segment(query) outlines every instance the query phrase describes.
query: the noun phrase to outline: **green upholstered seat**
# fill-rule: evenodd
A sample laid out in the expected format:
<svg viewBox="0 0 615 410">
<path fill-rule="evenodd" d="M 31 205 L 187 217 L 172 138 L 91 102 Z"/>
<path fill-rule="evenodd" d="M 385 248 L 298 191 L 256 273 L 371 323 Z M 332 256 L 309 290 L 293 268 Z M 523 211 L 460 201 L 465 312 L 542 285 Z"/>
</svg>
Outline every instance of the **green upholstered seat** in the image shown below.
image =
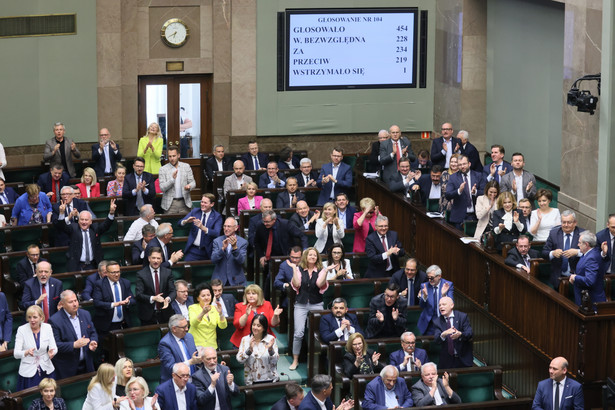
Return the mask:
<svg viewBox="0 0 615 410">
<path fill-rule="evenodd" d="M 484 372 L 467 374 L 459 373 L 457 377 L 457 387 L 455 390 L 461 398 L 463 403 L 482 402 L 496 399 L 495 398 L 494 391 L 494 374 L 492 369 Z"/>
</svg>

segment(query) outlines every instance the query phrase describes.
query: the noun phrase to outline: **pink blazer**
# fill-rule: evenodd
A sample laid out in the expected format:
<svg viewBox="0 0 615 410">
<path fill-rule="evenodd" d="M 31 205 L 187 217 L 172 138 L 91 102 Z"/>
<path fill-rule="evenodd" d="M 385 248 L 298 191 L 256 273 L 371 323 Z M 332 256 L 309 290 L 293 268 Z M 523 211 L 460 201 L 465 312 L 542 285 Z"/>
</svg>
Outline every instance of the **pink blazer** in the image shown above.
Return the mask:
<svg viewBox="0 0 615 410">
<path fill-rule="evenodd" d="M 252 209 L 249 205 L 248 199 L 246 195 L 245 197 L 240 198 L 238 201 L 237 211 L 238 215 L 242 210 L 248 210 Z M 255 209 L 259 209 L 260 205 L 260 203 L 263 198 L 262 196 L 255 196 L 254 199 Z"/>
<path fill-rule="evenodd" d="M 81 193 L 81 197 L 83 198 L 92 198 L 100 197 L 100 184 L 97 182 L 95 185 L 91 186 L 90 191 L 90 196 L 88 197 L 87 195 L 87 191 L 84 183 L 80 183 L 76 185 L 79 189 Z"/>
<path fill-rule="evenodd" d="M 366 238 L 370 232 L 369 229 L 370 223 L 374 231 L 375 229 L 375 223 L 377 216 L 376 212 L 373 214 L 371 219 L 364 219 L 363 223 L 360 227 L 357 222 L 363 213 L 363 211 L 358 211 L 354 214 L 353 221 L 353 225 L 355 232 L 353 247 L 353 253 L 361 252 L 359 253 L 365 252 Z"/>
</svg>

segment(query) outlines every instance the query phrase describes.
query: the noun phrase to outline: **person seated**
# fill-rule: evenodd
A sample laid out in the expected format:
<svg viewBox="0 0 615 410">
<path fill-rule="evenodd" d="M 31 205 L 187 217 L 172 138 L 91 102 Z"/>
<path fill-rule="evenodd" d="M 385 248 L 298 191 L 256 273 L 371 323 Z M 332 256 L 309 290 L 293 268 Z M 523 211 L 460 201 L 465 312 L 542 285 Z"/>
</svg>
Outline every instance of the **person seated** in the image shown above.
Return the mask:
<svg viewBox="0 0 615 410">
<path fill-rule="evenodd" d="M 355 233 L 353 247 L 353 253 L 361 253 L 365 252 L 365 242 L 368 235 L 376 230 L 376 220 L 378 215 L 380 214 L 375 202 L 372 198 L 367 197 L 362 199 L 361 199 L 359 203 L 361 211 L 355 212 L 353 220 L 353 228 L 355 229 Z"/>
<path fill-rule="evenodd" d="M 66 410 L 67 408 L 65 403 L 62 398 L 55 397 L 58 386 L 55 380 L 51 378 L 43 378 L 38 386 L 41 397 L 33 400 L 27 410 Z"/>
<path fill-rule="evenodd" d="M 148 224 L 143 226 L 141 231 L 142 239 L 134 241 L 131 247 L 132 257 L 130 262 L 134 265 L 143 265 L 147 259 L 145 255 L 145 251 L 150 241 L 156 237 L 156 230 L 158 229 L 151 225 Z"/>
<path fill-rule="evenodd" d="M 115 394 L 115 380 L 116 378 L 114 366 L 108 363 L 102 363 L 99 367 L 96 374 L 91 380 L 87 389 L 87 396 L 83 405 L 82 410 L 101 410 L 105 409 L 112 410 L 114 404 L 118 404 L 126 398 L 124 397 L 117 397 Z"/>
<path fill-rule="evenodd" d="M 499 196 L 497 202 L 497 209 L 492 213 L 491 224 L 493 228 L 497 249 L 501 250 L 504 242 L 512 242 L 517 239 L 520 234 L 526 233 L 525 219 L 520 211 L 516 210 L 516 202 L 513 195 L 509 192 L 502 192 Z"/>
<path fill-rule="evenodd" d="M 286 192 L 279 193 L 276 200 L 276 208 L 292 208 L 296 207 L 297 202 L 306 199 L 304 193 L 297 190 L 298 186 L 297 181 L 295 177 L 289 177 L 286 181 Z"/>
<path fill-rule="evenodd" d="M 294 212 L 289 219 L 289 224 L 295 225 L 300 231 L 315 230 L 316 221 L 320 216 L 320 210 L 311 211 L 306 201 L 298 201 L 295 214 Z"/>
<path fill-rule="evenodd" d="M 312 378 L 310 386 L 311 390 L 304 398 L 296 410 L 308 410 L 322 409 L 351 410 L 354 406 L 354 400 L 344 398 L 339 405 L 335 407 L 330 397 L 333 391 L 332 379 L 331 376 L 324 374 L 317 374 Z"/>
<path fill-rule="evenodd" d="M 485 232 L 489 232 L 493 229 L 490 225 L 493 212 L 496 210 L 496 204 L 499 193 L 499 184 L 495 181 L 490 181 L 485 185 L 484 194 L 477 197 L 475 209 L 476 211 L 476 216 L 478 220 L 475 232 L 474 238 L 480 240 Z"/>
<path fill-rule="evenodd" d="M 12 212 L 11 221 L 12 225 L 20 225 L 41 224 L 51 222 L 52 214 L 52 206 L 48 196 L 41 192 L 39 186 L 35 184 L 30 184 L 26 186 L 26 193 L 22 194 L 15 202 Z"/>
<path fill-rule="evenodd" d="M 127 390 L 128 388 L 128 381 L 134 377 L 134 362 L 129 358 L 123 357 L 116 361 L 115 366 L 116 379 L 115 380 L 116 385 L 115 394 L 117 396 L 128 396 Z"/>
<path fill-rule="evenodd" d="M 221 302 L 218 302 L 212 305 L 214 298 L 212 287 L 207 283 L 200 283 L 195 289 L 193 294 L 195 303 L 189 307 L 190 327 L 190 332 L 193 336 L 197 346 L 218 348 L 216 328 L 226 329 L 227 325 L 227 321 L 222 312 Z"/>
<path fill-rule="evenodd" d="M 0 292 L 0 352 L 7 351 L 8 345 L 11 341 L 12 337 L 12 326 L 13 320 L 8 304 L 6 296 L 3 292 Z"/>
<path fill-rule="evenodd" d="M 114 171 L 115 179 L 107 182 L 106 195 L 109 197 L 121 197 L 125 178 L 127 173 L 126 167 L 122 163 L 117 163 L 115 173 Z"/>
<path fill-rule="evenodd" d="M 343 358 L 343 371 L 345 376 L 351 379 L 356 374 L 372 374 L 378 372 L 384 368 L 384 365 L 379 361 L 380 353 L 375 352 L 368 348 L 363 335 L 355 332 L 349 336 L 346 345 L 346 351 Z"/>
<path fill-rule="evenodd" d="M 83 170 L 83 173 L 81 179 L 81 183 L 77 184 L 77 186 L 81 193 L 81 198 L 95 198 L 100 197 L 100 185 L 97 181 L 96 173 L 93 168 L 88 167 Z"/>
<path fill-rule="evenodd" d="M 530 239 L 525 235 L 520 235 L 517 240 L 515 248 L 509 250 L 506 257 L 505 264 L 524 271 L 530 274 L 530 259 L 535 258 L 540 258 L 540 254 L 537 250 L 531 249 Z"/>
<path fill-rule="evenodd" d="M 418 270 L 417 261 L 415 258 L 409 258 L 406 262 L 404 268 L 401 269 L 394 273 L 388 283 L 394 283 L 400 288 L 400 295 L 407 299 L 408 306 L 415 306 L 419 304 L 419 291 L 425 282 L 427 282 L 427 276 L 425 272 L 421 270 Z"/>
<path fill-rule="evenodd" d="M 6 187 L 5 179 L 4 178 L 0 178 L 0 204 L 11 204 L 15 202 L 18 197 L 18 195 L 15 190 L 11 187 Z"/>
<path fill-rule="evenodd" d="M 315 187 L 317 184 L 318 172 L 312 169 L 312 163 L 311 159 L 307 158 L 302 158 L 300 161 L 300 167 L 301 173 L 294 175 L 297 180 L 299 187 Z"/>
<path fill-rule="evenodd" d="M 160 225 L 158 223 L 155 219 L 155 210 L 151 204 L 146 204 L 141 207 L 139 215 L 140 217 L 133 222 L 124 236 L 123 241 L 136 241 L 142 239 L 142 228 L 146 225 L 150 225 L 156 228 Z"/>
<path fill-rule="evenodd" d="M 445 404 L 457 404 L 461 403 L 461 398 L 452 389 L 449 384 L 449 375 L 445 372 L 440 380 L 438 379 L 437 368 L 436 364 L 432 362 L 428 362 L 423 365 L 421 369 L 421 379 L 412 386 L 412 393 L 413 401 L 416 407 L 436 405 L 439 406 Z"/>
<path fill-rule="evenodd" d="M 349 204 L 348 194 L 342 192 L 337 194 L 335 200 L 335 204 L 337 208 L 337 215 L 342 229 L 353 229 L 353 221 L 356 208 L 350 205 Z"/>
<path fill-rule="evenodd" d="M 421 369 L 423 363 L 428 363 L 428 358 L 427 353 L 424 349 L 416 348 L 416 337 L 413 332 L 408 331 L 401 334 L 401 349 L 391 353 L 389 359 L 390 364 L 396 367 L 400 372 L 405 371 L 416 371 Z"/>
<path fill-rule="evenodd" d="M 224 179 L 223 190 L 225 197 L 228 191 L 235 190 L 245 189 L 247 184 L 253 182 L 252 178 L 248 175 L 244 175 L 245 167 L 244 163 L 240 160 L 236 160 L 233 164 L 233 169 L 234 173 L 228 176 Z"/>
<path fill-rule="evenodd" d="M 531 219 L 532 205 L 531 201 L 527 198 L 524 198 L 519 201 L 518 200 L 517 208 L 522 212 L 525 219 L 525 223 L 526 231 L 528 236 L 531 235 L 530 228 L 531 230 Z"/>
<path fill-rule="evenodd" d="M 399 288 L 395 283 L 389 283 L 383 293 L 372 298 L 370 302 L 370 313 L 366 333 L 367 339 L 393 337 L 400 337 L 405 330 L 406 324 L 407 301 L 404 297 L 400 297 Z"/>
<path fill-rule="evenodd" d="M 558 208 L 553 208 L 549 206 L 553 196 L 550 190 L 542 188 L 537 191 L 536 196 L 537 202 L 539 207 L 531 212 L 530 224 L 530 232 L 534 241 L 546 241 L 549 235 L 549 232 L 555 227 L 561 225 L 561 216 Z"/>
<path fill-rule="evenodd" d="M 483 172 L 483 166 L 481 162 L 479 152 L 473 144 L 469 142 L 469 134 L 466 130 L 462 130 L 458 132 L 457 137 L 461 141 L 460 148 L 460 154 L 467 156 L 471 164 L 471 169 L 478 172 Z"/>
<path fill-rule="evenodd" d="M 250 334 L 243 337 L 241 341 L 237 355 L 237 361 L 244 364 L 245 385 L 250 385 L 254 383 L 275 382 L 279 380 L 277 369 L 277 363 L 279 358 L 278 349 L 275 336 L 268 334 L 268 322 L 267 317 L 263 314 L 257 314 L 252 317 L 250 328 L 251 328 Z"/>
<path fill-rule="evenodd" d="M 315 233 L 317 240 L 314 246 L 320 254 L 327 252 L 332 245 L 341 241 L 345 234 L 343 228 L 341 228 L 339 220 L 337 216 L 337 208 L 333 202 L 328 202 L 323 205 L 322 215 L 321 218 L 316 221 L 315 228 Z"/>
<path fill-rule="evenodd" d="M 278 169 L 299 169 L 300 165 L 300 161 L 298 157 L 294 156 L 293 149 L 289 146 L 285 146 L 279 153 Z"/>
<path fill-rule="evenodd" d="M 275 161 L 272 161 L 267 164 L 267 171 L 260 176 L 258 184 L 259 188 L 263 189 L 270 188 L 268 189 L 278 188 L 282 188 L 286 186 L 285 177 L 283 173 L 279 172 L 278 166 Z"/>
<path fill-rule="evenodd" d="M 232 171 L 232 159 L 228 157 L 225 157 L 225 149 L 223 145 L 218 144 L 214 146 L 213 156 L 207 159 L 205 163 L 205 173 L 207 177 L 212 182 L 214 178 L 214 173 L 218 171 Z"/>
<path fill-rule="evenodd" d="M 171 306 L 176 315 L 177 314 L 181 315 L 187 320 L 189 320 L 189 315 L 188 310 L 190 305 L 194 303 L 193 297 L 189 295 L 189 286 L 188 282 L 182 279 L 178 279 L 174 283 L 176 291 L 176 295 L 175 299 L 171 301 Z"/>
<path fill-rule="evenodd" d="M 37 181 L 37 184 L 40 188 L 42 192 L 46 194 L 51 203 L 57 203 L 60 199 L 60 192 L 63 187 L 69 184 L 70 175 L 64 171 L 64 167 L 60 164 L 56 164 L 50 166 L 50 171 L 40 175 Z"/>
<path fill-rule="evenodd" d="M 429 174 L 421 175 L 416 183 L 411 188 L 414 193 L 420 192 L 420 196 L 421 202 L 425 205 L 429 199 L 439 202 L 444 194 L 441 181 L 442 169 L 440 165 L 434 165 Z"/>
<path fill-rule="evenodd" d="M 321 341 L 325 343 L 328 343 L 332 341 L 347 341 L 351 335 L 357 332 L 363 334 L 363 330 L 361 328 L 356 315 L 348 312 L 347 302 L 344 298 L 338 297 L 332 301 L 331 313 L 322 316 L 320 322 L 319 329 Z"/>
<path fill-rule="evenodd" d="M 242 210 L 251 210 L 260 208 L 260 204 L 263 198 L 262 196 L 256 195 L 258 187 L 256 183 L 252 182 L 246 183 L 246 196 L 238 199 L 237 210 L 237 214 L 240 215 Z"/>
<path fill-rule="evenodd" d="M 151 410 L 161 410 L 157 402 L 158 396 L 148 397 L 149 393 L 149 389 L 147 381 L 142 377 L 133 377 L 127 382 L 125 391 L 121 394 L 126 396 L 128 398 L 120 403 L 120 409 L 127 410 L 134 410 L 138 409 Z"/>
<path fill-rule="evenodd" d="M 81 292 L 80 297 L 81 301 L 86 301 L 93 300 L 92 296 L 95 288 L 97 284 L 101 282 L 107 275 L 107 267 L 108 261 L 104 260 L 99 262 L 97 272 L 90 275 L 86 278 L 86 284 L 83 291 Z"/>
<path fill-rule="evenodd" d="M 190 375 L 190 367 L 183 363 L 176 363 L 172 369 L 172 379 L 167 380 L 159 385 L 154 392 L 157 397 L 157 402 L 161 409 L 179 409 L 180 403 L 185 403 L 185 410 L 198 410 L 197 399 L 197 388 L 192 383 L 188 383 Z M 215 398 L 215 383 L 211 394 L 208 398 L 210 402 Z M 214 353 L 215 355 L 215 349 L 212 349 Z"/>
<path fill-rule="evenodd" d="M 259 147 L 257 142 L 253 140 L 248 142 L 248 148 L 249 152 L 242 155 L 241 160 L 244 164 L 246 170 L 255 170 L 264 169 L 267 165 L 268 159 L 268 155 L 263 153 L 259 153 Z"/>
<path fill-rule="evenodd" d="M 487 182 L 495 180 L 502 185 L 502 177 L 508 173 L 513 171 L 512 165 L 508 162 L 504 160 L 505 152 L 505 148 L 501 145 L 495 144 L 491 146 L 491 155 L 492 163 L 484 165 L 483 172 Z M 501 190 L 504 192 L 504 189 Z"/>
<path fill-rule="evenodd" d="M 430 159 L 430 153 L 425 149 L 419 151 L 417 155 L 416 160 L 411 162 L 411 169 L 414 171 L 418 169 L 422 171 L 425 175 L 429 172 L 433 165 Z M 442 169 L 441 165 L 439 169 Z"/>
<path fill-rule="evenodd" d="M 354 279 L 354 277 L 349 259 L 346 259 L 343 244 L 339 243 L 334 243 L 327 252 L 327 260 L 323 260 L 323 267 L 326 267 L 330 265 L 338 266 L 327 273 L 327 280 L 347 280 Z"/>
<path fill-rule="evenodd" d="M 304 392 L 302 388 L 298 383 L 293 381 L 289 383 L 285 384 L 285 395 L 278 400 L 271 408 L 271 410 L 286 410 L 297 409 L 304 397 Z"/>
<path fill-rule="evenodd" d="M 26 250 L 26 256 L 20 260 L 15 266 L 15 275 L 18 282 L 23 288 L 24 285 L 27 280 L 35 276 L 36 276 L 36 264 L 40 261 L 46 261 L 46 259 L 40 257 L 40 249 L 38 245 L 34 244 L 29 244 Z"/>
<path fill-rule="evenodd" d="M 389 364 L 383 368 L 378 376 L 367 384 L 362 405 L 362 408 L 366 410 L 377 410 L 389 408 L 405 408 L 413 406 L 412 396 L 403 378 L 399 377 L 399 372 L 397 368 Z"/>
<path fill-rule="evenodd" d="M 249 334 L 251 330 L 250 323 L 250 316 L 261 314 L 267 318 L 267 323 L 271 323 L 272 328 L 278 326 L 279 322 L 279 316 L 282 310 L 278 305 L 274 311 L 270 302 L 265 300 L 262 289 L 257 284 L 251 284 L 246 287 L 244 291 L 243 302 L 237 303 L 235 307 L 233 322 L 235 330 L 230 340 L 233 345 L 239 347 L 243 337 Z M 269 325 L 268 330 L 269 334 L 274 335 Z"/>
</svg>

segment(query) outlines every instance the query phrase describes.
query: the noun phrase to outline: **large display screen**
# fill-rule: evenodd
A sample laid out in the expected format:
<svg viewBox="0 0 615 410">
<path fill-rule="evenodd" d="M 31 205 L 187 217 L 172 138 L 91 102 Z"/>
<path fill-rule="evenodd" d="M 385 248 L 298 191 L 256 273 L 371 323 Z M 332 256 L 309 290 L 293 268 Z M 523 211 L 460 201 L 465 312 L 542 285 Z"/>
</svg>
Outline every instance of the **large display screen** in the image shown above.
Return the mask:
<svg viewBox="0 0 615 410">
<path fill-rule="evenodd" d="M 285 90 L 366 88 L 416 87 L 417 33 L 417 20 L 418 12 L 416 8 L 372 8 L 368 9 L 286 9 Z"/>
</svg>

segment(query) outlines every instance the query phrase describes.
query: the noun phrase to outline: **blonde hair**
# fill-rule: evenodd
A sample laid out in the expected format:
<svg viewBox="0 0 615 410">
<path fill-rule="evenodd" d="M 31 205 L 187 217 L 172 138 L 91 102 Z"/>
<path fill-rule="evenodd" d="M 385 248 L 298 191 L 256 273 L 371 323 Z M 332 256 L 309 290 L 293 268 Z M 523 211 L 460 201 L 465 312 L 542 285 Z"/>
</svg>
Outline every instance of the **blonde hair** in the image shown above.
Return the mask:
<svg viewBox="0 0 615 410">
<path fill-rule="evenodd" d="M 153 125 L 155 124 L 157 126 L 158 130 L 157 136 L 158 138 L 162 138 L 161 129 L 160 125 L 156 122 L 153 122 L 148 125 L 148 126 L 145 137 L 149 136 L 149 128 Z"/>
<path fill-rule="evenodd" d="M 246 306 L 248 304 L 247 299 L 247 294 L 250 293 L 256 293 L 257 295 L 257 306 L 262 306 L 264 302 L 264 296 L 263 291 L 261 287 L 255 284 L 250 284 L 245 288 L 243 298 L 243 302 Z"/>
<path fill-rule="evenodd" d="M 371 198 L 368 197 L 361 199 L 359 203 L 361 209 L 364 210 L 369 208 L 373 208 L 376 206 L 375 201 Z"/>
<path fill-rule="evenodd" d="M 104 363 L 100 365 L 96 374 L 91 380 L 88 386 L 87 391 L 89 392 L 96 384 L 100 384 L 104 391 L 110 396 L 112 396 L 114 392 L 112 392 L 113 382 L 115 375 L 115 370 L 114 366 L 108 363 Z M 101 404 L 107 404 L 106 402 Z"/>
<path fill-rule="evenodd" d="M 57 390 L 57 384 L 55 380 L 51 378 L 43 378 L 39 384 L 38 388 L 41 393 L 44 389 L 50 388 L 54 388 L 52 389 Z"/>
<path fill-rule="evenodd" d="M 133 376 L 126 384 L 125 391 L 127 397 L 128 395 L 128 390 L 131 385 L 137 382 L 144 391 L 143 399 L 149 395 L 149 389 L 148 385 L 146 381 L 143 377 L 135 377 Z"/>
<path fill-rule="evenodd" d="M 26 193 L 27 193 L 28 197 L 34 197 L 34 196 L 38 197 L 40 192 L 40 187 L 36 184 L 28 184 L 25 189 Z"/>
<path fill-rule="evenodd" d="M 126 380 L 123 374 L 123 368 L 126 362 L 130 363 L 133 370 L 131 378 L 134 377 L 134 362 L 129 358 L 124 357 L 116 361 L 115 365 L 116 383 L 120 385 L 126 385 Z"/>
<path fill-rule="evenodd" d="M 45 317 L 43 311 L 43 310 L 40 306 L 36 305 L 31 305 L 26 311 L 26 316 L 25 314 L 26 319 L 34 313 L 35 313 L 41 318 L 41 322 L 43 321 Z"/>
<path fill-rule="evenodd" d="M 324 220 L 326 219 L 324 212 L 325 209 L 328 208 L 333 208 L 336 217 L 337 213 L 337 206 L 332 202 L 328 202 L 323 205 L 321 215 L 321 219 Z"/>
<path fill-rule="evenodd" d="M 361 333 L 355 332 L 348 337 L 348 340 L 346 344 L 346 351 L 354 355 L 354 351 L 352 346 L 354 341 L 357 337 L 361 339 L 363 344 L 362 353 L 364 356 L 367 352 L 367 345 L 363 336 Z"/>
<path fill-rule="evenodd" d="M 85 183 L 84 179 L 86 175 L 88 175 L 92 177 L 92 181 L 91 184 L 92 186 L 96 184 L 97 183 L 97 179 L 95 171 L 90 167 L 86 167 L 83 171 L 83 173 L 81 177 L 81 183 Z"/>
<path fill-rule="evenodd" d="M 305 269 L 309 268 L 308 267 L 307 257 L 310 251 L 314 251 L 315 252 L 317 256 L 317 260 L 315 265 L 317 270 L 318 271 L 322 270 L 323 267 L 321 257 L 319 251 L 314 247 L 310 247 L 305 250 L 304 250 L 299 263 L 299 267 Z"/>
<path fill-rule="evenodd" d="M 517 203 L 514 196 L 511 192 L 507 191 L 501 193 L 500 194 L 497 199 L 496 204 L 498 209 L 503 209 L 503 203 L 505 199 L 510 199 L 512 203 L 512 208 L 513 210 L 517 208 Z"/>
</svg>

